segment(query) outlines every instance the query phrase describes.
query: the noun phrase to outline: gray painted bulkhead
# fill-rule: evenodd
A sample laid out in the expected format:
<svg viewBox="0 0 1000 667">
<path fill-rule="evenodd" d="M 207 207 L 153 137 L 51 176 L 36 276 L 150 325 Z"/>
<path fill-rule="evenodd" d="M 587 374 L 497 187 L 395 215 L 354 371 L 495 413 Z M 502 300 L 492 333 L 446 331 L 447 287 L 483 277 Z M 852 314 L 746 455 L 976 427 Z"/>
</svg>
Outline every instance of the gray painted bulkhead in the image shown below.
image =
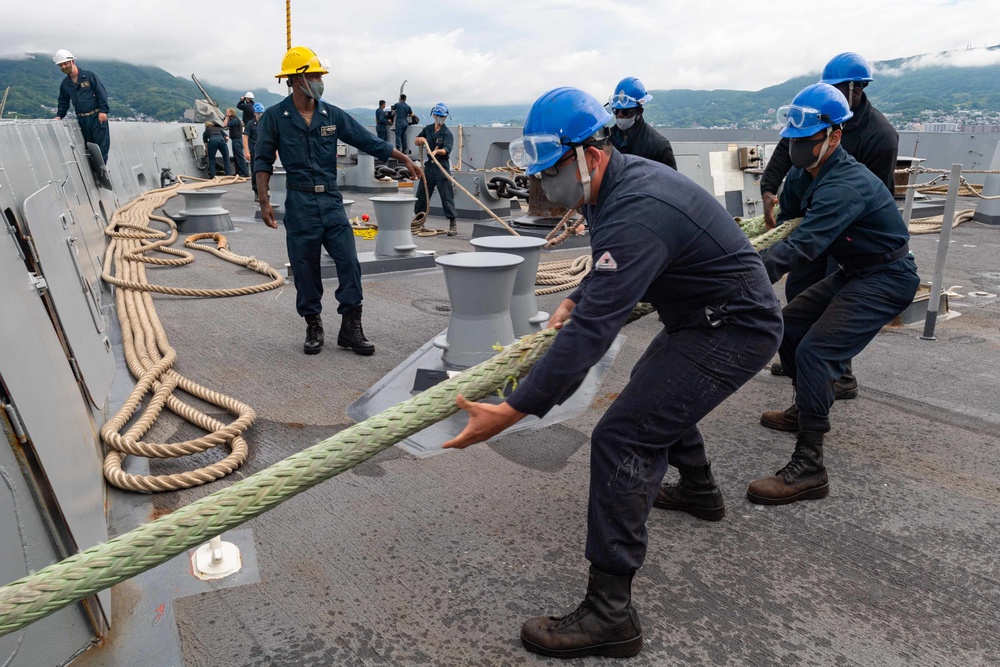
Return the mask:
<svg viewBox="0 0 1000 667">
<path fill-rule="evenodd" d="M 99 427 L 118 406 L 108 404 L 108 395 L 116 375 L 116 362 L 109 336 L 115 326 L 113 290 L 100 279 L 107 239 L 103 230 L 115 209 L 158 184 L 161 168 L 168 167 L 176 174 L 198 175 L 198 165 L 187 137 L 197 134 L 177 124 L 112 123 L 108 173 L 113 190 L 99 188 L 76 121 L 4 121 L 0 123 L 0 285 L 0 430 L 9 446 L 0 447 L 0 582 L 6 583 L 108 539 Z M 111 595 L 108 590 L 0 639 L 0 665 L 64 665 L 108 630 Z"/>
</svg>

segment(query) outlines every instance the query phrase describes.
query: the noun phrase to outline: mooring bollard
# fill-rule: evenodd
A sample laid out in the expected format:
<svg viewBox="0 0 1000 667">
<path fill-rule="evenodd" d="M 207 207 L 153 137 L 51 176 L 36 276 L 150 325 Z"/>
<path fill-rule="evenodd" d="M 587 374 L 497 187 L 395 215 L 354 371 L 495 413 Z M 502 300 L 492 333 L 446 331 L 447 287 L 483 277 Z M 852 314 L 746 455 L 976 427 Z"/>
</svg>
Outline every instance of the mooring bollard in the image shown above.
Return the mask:
<svg viewBox="0 0 1000 667">
<path fill-rule="evenodd" d="M 413 242 L 410 225 L 415 197 L 390 196 L 388 197 L 370 197 L 378 226 L 378 233 L 376 240 L 375 257 L 404 257 L 412 255 L 417 246 Z"/>
<path fill-rule="evenodd" d="M 545 239 L 525 236 L 485 236 L 470 240 L 477 251 L 507 253 L 521 257 L 525 260 L 518 266 L 511 304 L 510 312 L 514 333 L 519 337 L 540 331 L 547 322 L 550 315 L 538 309 L 535 293 L 535 281 L 542 248 L 546 243 Z"/>
<path fill-rule="evenodd" d="M 170 217 L 177 222 L 179 230 L 183 233 L 192 233 L 226 231 L 232 231 L 234 227 L 228 210 L 222 206 L 222 196 L 228 191 L 216 189 L 184 190 L 179 193 L 184 197 L 184 209 Z"/>
<path fill-rule="evenodd" d="M 464 368 L 483 362 L 496 354 L 495 345 L 506 346 L 515 341 L 510 311 L 517 267 L 524 262 L 523 258 L 512 254 L 489 252 L 447 254 L 434 260 L 443 270 L 451 308 L 451 315 L 446 333 L 434 340 L 434 345 L 443 350 L 442 361 L 447 365 Z"/>
</svg>

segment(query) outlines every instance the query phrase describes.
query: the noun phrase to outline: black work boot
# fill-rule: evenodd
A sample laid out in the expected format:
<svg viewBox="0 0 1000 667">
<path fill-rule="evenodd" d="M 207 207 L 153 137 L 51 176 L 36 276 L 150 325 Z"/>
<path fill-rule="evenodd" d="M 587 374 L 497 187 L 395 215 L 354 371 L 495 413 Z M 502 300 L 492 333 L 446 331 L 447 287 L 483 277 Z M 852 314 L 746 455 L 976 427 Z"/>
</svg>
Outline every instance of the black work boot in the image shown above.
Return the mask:
<svg viewBox="0 0 1000 667">
<path fill-rule="evenodd" d="M 449 228 L 447 234 L 449 236 L 454 236 L 458 234 L 456 220 L 453 218 L 449 218 Z"/>
<path fill-rule="evenodd" d="M 631 604 L 631 581 L 634 574 L 616 575 L 603 572 L 591 565 L 587 596 L 575 611 L 564 617 L 534 617 L 525 622 L 521 631 L 521 643 L 529 651 L 537 654 L 564 659 L 593 655 L 608 657 L 630 657 L 638 654 L 642 647 L 642 632 L 637 612 Z"/>
<path fill-rule="evenodd" d="M 701 467 L 693 467 L 677 466 L 680 473 L 680 483 L 675 485 L 665 485 L 659 490 L 653 503 L 654 506 L 662 509 L 686 512 L 700 519 L 711 521 L 721 520 L 725 514 L 725 506 L 721 491 L 715 481 L 711 471 L 710 462 Z"/>
<path fill-rule="evenodd" d="M 852 364 L 853 360 L 848 360 L 845 372 L 834 384 L 835 393 L 834 400 L 844 400 L 853 399 L 858 396 L 858 383 L 856 378 L 853 373 Z"/>
<path fill-rule="evenodd" d="M 752 503 L 766 505 L 781 505 L 803 500 L 825 498 L 829 492 L 828 476 L 823 463 L 823 433 L 811 431 L 799 431 L 796 446 L 790 462 L 773 476 L 756 480 L 749 485 L 746 498 Z"/>
<path fill-rule="evenodd" d="M 324 331 L 320 315 L 307 315 L 305 318 L 307 325 L 306 339 L 303 348 L 304 353 L 310 355 L 319 353 L 324 345 Z"/>
<path fill-rule="evenodd" d="M 362 306 L 358 306 L 343 315 L 342 323 L 338 336 L 338 346 L 348 348 L 360 355 L 368 356 L 374 353 L 375 347 L 365 336 L 361 325 Z"/>
<path fill-rule="evenodd" d="M 770 370 L 771 374 L 777 376 L 785 376 L 787 375 L 782 364 L 779 362 L 775 362 L 771 364 Z"/>
</svg>

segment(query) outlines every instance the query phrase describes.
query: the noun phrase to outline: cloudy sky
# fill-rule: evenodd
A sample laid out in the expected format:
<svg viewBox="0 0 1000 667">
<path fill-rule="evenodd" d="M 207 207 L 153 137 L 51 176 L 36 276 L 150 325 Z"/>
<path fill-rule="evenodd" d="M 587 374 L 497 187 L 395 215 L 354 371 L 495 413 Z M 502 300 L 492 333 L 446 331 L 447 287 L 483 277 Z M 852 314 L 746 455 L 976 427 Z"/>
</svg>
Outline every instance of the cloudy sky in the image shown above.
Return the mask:
<svg viewBox="0 0 1000 667">
<path fill-rule="evenodd" d="M 393 101 L 404 78 L 408 97 L 419 108 L 441 100 L 453 105 L 527 103 L 552 86 L 579 86 L 603 98 L 623 76 L 638 76 L 650 88 L 759 89 L 801 74 L 819 71 L 830 57 L 842 51 L 857 51 L 872 61 L 1000 43 L 1000 17 L 997 0 L 872 0 L 845 2 L 730 0 L 675 1 L 661 0 L 465 0 L 353 2 L 349 0 L 292 0 L 292 42 L 312 48 L 333 63 L 324 98 L 343 107 L 372 106 L 380 97 Z M 6 3 L 0 28 L 0 54 L 9 55 L 69 48 L 85 68 L 87 59 L 115 59 L 155 66 L 185 77 L 194 72 L 203 80 L 230 88 L 264 88 L 283 93 L 273 79 L 285 50 L 285 3 L 281 0 L 243 0 L 184 6 L 177 3 L 127 0 L 46 0 L 38 5 L 28 2 Z M 972 64 L 1000 60 L 1000 50 L 960 55 Z"/>
</svg>

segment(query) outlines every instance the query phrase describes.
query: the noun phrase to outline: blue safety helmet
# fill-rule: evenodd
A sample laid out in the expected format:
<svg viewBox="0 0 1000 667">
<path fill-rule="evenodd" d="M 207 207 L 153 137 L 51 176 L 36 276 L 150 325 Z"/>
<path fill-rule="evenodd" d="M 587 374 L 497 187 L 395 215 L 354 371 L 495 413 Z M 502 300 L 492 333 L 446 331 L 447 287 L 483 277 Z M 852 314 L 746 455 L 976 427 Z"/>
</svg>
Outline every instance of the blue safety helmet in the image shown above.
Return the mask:
<svg viewBox="0 0 1000 667">
<path fill-rule="evenodd" d="M 652 99 L 652 95 L 648 94 L 646 88 L 638 78 L 634 77 L 626 77 L 619 82 L 615 88 L 615 92 L 609 98 L 608 102 L 612 109 L 625 109 L 638 107 L 645 104 Z"/>
<path fill-rule="evenodd" d="M 561 87 L 546 92 L 533 103 L 526 118 L 522 137 L 510 143 L 509 150 L 513 162 L 518 166 L 525 169 L 528 175 L 533 175 L 555 165 L 563 155 L 573 147 L 584 143 L 595 136 L 613 117 L 595 97 L 579 89 L 570 87 Z"/>
<path fill-rule="evenodd" d="M 780 133 L 781 137 L 796 138 L 809 137 L 827 127 L 835 127 L 845 122 L 853 116 L 846 98 L 838 89 L 827 83 L 817 83 L 806 87 L 795 96 L 791 105 L 785 105 L 778 109 L 778 122 L 782 127 Z"/>
<path fill-rule="evenodd" d="M 431 111 L 431 116 L 435 116 L 448 117 L 449 113 L 448 107 L 443 103 L 438 103 L 434 105 Z"/>
<path fill-rule="evenodd" d="M 255 103 L 252 109 L 254 113 L 264 113 L 265 109 L 265 107 L 260 103 Z"/>
<path fill-rule="evenodd" d="M 869 82 L 873 81 L 871 65 L 861 56 L 852 52 L 844 52 L 831 59 L 824 68 L 820 82 L 832 85 L 847 82 Z"/>
</svg>

